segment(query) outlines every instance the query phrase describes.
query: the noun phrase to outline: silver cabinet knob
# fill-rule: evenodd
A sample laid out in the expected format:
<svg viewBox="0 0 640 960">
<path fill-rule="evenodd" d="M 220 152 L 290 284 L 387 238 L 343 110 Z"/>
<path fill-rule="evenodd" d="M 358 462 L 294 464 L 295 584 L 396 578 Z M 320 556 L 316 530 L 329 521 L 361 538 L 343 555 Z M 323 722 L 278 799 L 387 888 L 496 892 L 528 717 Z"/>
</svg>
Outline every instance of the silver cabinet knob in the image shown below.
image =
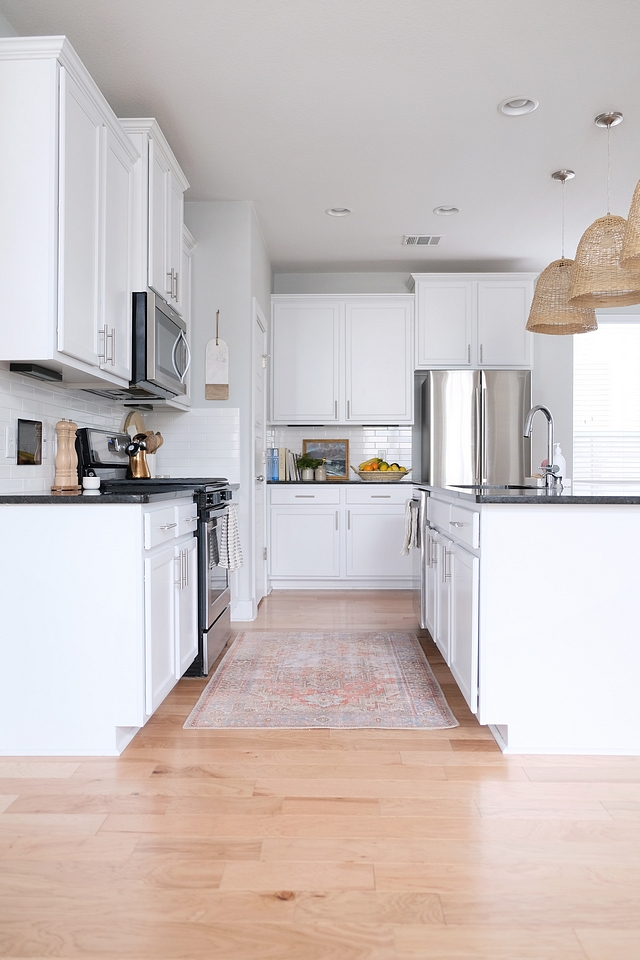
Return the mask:
<svg viewBox="0 0 640 960">
<path fill-rule="evenodd" d="M 265 478 L 264 475 L 259 475 L 254 479 L 259 482 L 264 482 Z"/>
</svg>

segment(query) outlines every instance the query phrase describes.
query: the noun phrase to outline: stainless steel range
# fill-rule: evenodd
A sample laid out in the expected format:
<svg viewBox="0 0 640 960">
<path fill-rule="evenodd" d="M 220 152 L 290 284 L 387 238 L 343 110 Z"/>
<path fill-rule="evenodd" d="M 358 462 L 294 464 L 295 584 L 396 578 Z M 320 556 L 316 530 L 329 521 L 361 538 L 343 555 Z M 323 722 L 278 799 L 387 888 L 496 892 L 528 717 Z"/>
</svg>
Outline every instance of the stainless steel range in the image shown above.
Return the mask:
<svg viewBox="0 0 640 960">
<path fill-rule="evenodd" d="M 220 554 L 220 542 L 221 530 L 232 499 L 232 491 L 227 478 L 158 478 L 133 480 L 125 478 L 130 459 L 126 452 L 129 436 L 117 432 L 82 428 L 77 431 L 77 447 L 80 477 L 90 472 L 101 478 L 101 490 L 105 492 L 145 491 L 162 489 L 177 490 L 192 489 L 197 507 L 199 634 L 199 653 L 184 676 L 206 676 L 231 635 L 229 573 Z"/>
</svg>

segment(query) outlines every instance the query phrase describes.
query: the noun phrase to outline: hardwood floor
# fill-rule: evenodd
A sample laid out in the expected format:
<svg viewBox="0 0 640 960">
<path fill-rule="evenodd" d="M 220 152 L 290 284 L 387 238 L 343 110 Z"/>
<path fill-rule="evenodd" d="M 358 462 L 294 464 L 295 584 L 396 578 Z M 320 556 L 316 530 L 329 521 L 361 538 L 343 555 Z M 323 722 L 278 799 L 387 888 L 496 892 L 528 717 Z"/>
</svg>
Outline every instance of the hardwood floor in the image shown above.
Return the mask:
<svg viewBox="0 0 640 960">
<path fill-rule="evenodd" d="M 165 960 L 404 960 L 637 960 L 640 956 L 640 758 L 502 756 L 488 731 L 471 716 L 435 646 L 426 638 L 424 648 L 460 725 L 448 731 L 236 731 L 182 730 L 182 725 L 206 681 L 182 680 L 120 759 L 0 759 L 0 957 Z M 262 602 L 259 619 L 248 628 L 363 630 L 416 628 L 408 592 L 301 593 L 279 592 Z"/>
</svg>

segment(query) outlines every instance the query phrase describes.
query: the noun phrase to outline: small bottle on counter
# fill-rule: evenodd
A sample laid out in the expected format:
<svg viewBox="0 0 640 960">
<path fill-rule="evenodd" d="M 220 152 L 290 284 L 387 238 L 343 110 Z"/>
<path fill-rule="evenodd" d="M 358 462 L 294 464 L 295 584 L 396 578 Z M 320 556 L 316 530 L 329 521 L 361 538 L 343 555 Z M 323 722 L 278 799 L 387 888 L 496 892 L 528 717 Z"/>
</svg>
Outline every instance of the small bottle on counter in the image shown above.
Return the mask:
<svg viewBox="0 0 640 960">
<path fill-rule="evenodd" d="M 563 479 L 567 480 L 567 467 L 566 460 L 562 453 L 560 443 L 554 443 L 553 460 L 554 464 L 559 468 L 556 475 Z"/>
</svg>

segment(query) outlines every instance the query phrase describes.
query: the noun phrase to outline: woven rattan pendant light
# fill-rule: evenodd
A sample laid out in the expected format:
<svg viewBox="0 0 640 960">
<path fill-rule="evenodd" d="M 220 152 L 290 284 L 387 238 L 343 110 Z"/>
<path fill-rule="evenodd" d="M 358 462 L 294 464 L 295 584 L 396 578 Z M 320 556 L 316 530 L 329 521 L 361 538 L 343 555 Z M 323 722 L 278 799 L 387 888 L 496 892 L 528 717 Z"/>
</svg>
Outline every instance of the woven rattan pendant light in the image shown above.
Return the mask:
<svg viewBox="0 0 640 960">
<path fill-rule="evenodd" d="M 526 327 L 529 332 L 551 335 L 569 335 L 587 332 L 598 329 L 594 308 L 575 306 L 569 303 L 568 297 L 574 261 L 564 257 L 564 183 L 576 175 L 572 170 L 562 170 L 554 172 L 551 177 L 562 184 L 562 235 L 561 258 L 552 262 L 541 274 L 538 279 Z"/>
<path fill-rule="evenodd" d="M 624 218 L 610 214 L 609 194 L 610 148 L 610 128 L 621 122 L 623 118 L 620 112 L 610 112 L 596 117 L 596 125 L 607 128 L 608 169 L 607 180 L 607 215 L 598 219 L 585 231 L 578 245 L 569 294 L 570 303 L 576 306 L 599 307 L 623 306 L 640 302 L 640 266 L 633 268 L 624 266 L 620 261 L 622 245 L 626 222 Z"/>
<path fill-rule="evenodd" d="M 624 266 L 633 270 L 640 269 L 640 181 L 636 187 L 632 200 L 622 245 L 621 262 Z"/>
</svg>

